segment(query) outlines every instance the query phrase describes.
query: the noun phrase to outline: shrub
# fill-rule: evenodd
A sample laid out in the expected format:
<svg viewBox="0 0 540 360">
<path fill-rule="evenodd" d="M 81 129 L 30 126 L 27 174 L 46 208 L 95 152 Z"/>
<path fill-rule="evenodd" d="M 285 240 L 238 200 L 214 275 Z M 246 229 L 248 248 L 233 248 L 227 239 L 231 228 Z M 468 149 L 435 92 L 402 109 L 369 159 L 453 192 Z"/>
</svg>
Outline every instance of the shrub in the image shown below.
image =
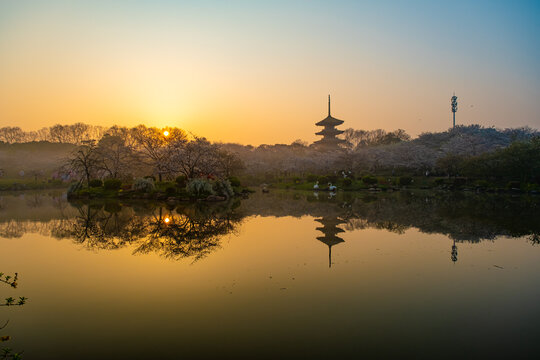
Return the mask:
<svg viewBox="0 0 540 360">
<path fill-rule="evenodd" d="M 192 179 L 187 185 L 187 191 L 190 196 L 200 197 L 202 196 L 206 196 L 214 194 L 213 188 L 211 183 L 208 180 L 204 179 Z"/>
<path fill-rule="evenodd" d="M 236 177 L 232 176 L 228 178 L 228 182 L 229 181 L 231 186 L 236 187 L 242 186 L 240 180 Z"/>
<path fill-rule="evenodd" d="M 301 181 L 300 177 L 294 177 L 293 179 L 293 183 L 296 184 L 300 184 L 301 182 Z"/>
<path fill-rule="evenodd" d="M 308 174 L 306 178 L 307 181 L 309 182 L 313 182 L 317 181 L 318 177 L 317 175 L 312 174 Z"/>
<path fill-rule="evenodd" d="M 67 194 L 68 196 L 73 194 L 81 189 L 81 183 L 79 182 L 73 182 L 75 183 L 71 183 L 67 190 Z"/>
<path fill-rule="evenodd" d="M 521 186 L 520 182 L 518 181 L 511 181 L 507 183 L 507 187 L 508 189 L 517 188 L 519 189 Z"/>
<path fill-rule="evenodd" d="M 104 188 L 107 190 L 118 190 L 120 189 L 122 185 L 122 181 L 118 179 L 106 179 L 104 182 Z"/>
<path fill-rule="evenodd" d="M 187 179 L 185 175 L 181 175 L 177 177 L 176 177 L 175 181 L 176 181 L 177 186 L 181 188 L 185 188 L 187 184 Z"/>
<path fill-rule="evenodd" d="M 453 181 L 453 185 L 457 187 L 460 187 L 465 185 L 467 181 L 467 179 L 462 177 L 455 177 Z"/>
<path fill-rule="evenodd" d="M 146 178 L 140 178 L 136 179 L 133 185 L 133 189 L 139 191 L 148 193 L 154 191 L 155 189 L 155 184 L 153 179 L 148 177 Z"/>
<path fill-rule="evenodd" d="M 367 176 L 362 177 L 362 182 L 367 185 L 373 185 L 377 183 L 378 181 L 376 177 L 369 175 L 365 175 Z"/>
<path fill-rule="evenodd" d="M 171 196 L 175 195 L 176 191 L 175 187 L 171 186 L 168 186 L 165 190 L 166 195 Z"/>
<path fill-rule="evenodd" d="M 102 180 L 98 179 L 94 179 L 89 181 L 89 187 L 95 188 L 100 187 L 104 184 L 103 183 Z"/>
<path fill-rule="evenodd" d="M 400 178 L 399 176 L 398 182 L 400 186 L 406 186 L 411 184 L 413 179 L 409 176 L 401 176 Z"/>
<path fill-rule="evenodd" d="M 219 180 L 214 183 L 213 189 L 216 194 L 228 198 L 232 198 L 230 197 L 234 196 L 234 191 L 231 182 L 227 180 L 220 181 Z"/>
<path fill-rule="evenodd" d="M 329 182 L 333 183 L 337 183 L 337 182 L 340 177 L 341 176 L 335 175 L 328 175 L 327 177 Z"/>
<path fill-rule="evenodd" d="M 442 186 L 444 184 L 445 180 L 442 178 L 438 178 L 434 180 L 435 185 L 440 186 Z"/>
<path fill-rule="evenodd" d="M 329 182 L 329 178 L 325 176 L 322 176 L 318 178 L 319 183 L 321 184 L 325 184 Z"/>
<path fill-rule="evenodd" d="M 343 181 L 343 185 L 346 186 L 351 186 L 352 184 L 352 180 L 349 178 L 344 178 Z"/>
<path fill-rule="evenodd" d="M 480 180 L 476 181 L 476 186 L 480 188 L 487 188 L 489 186 L 489 182 L 486 180 Z"/>
</svg>

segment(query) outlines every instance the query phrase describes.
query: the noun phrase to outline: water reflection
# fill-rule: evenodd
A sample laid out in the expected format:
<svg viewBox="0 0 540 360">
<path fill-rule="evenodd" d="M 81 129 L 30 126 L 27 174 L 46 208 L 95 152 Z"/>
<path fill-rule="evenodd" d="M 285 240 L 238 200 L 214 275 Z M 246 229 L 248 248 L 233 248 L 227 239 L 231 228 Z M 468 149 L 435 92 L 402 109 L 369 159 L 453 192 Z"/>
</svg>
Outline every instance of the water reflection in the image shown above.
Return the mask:
<svg viewBox="0 0 540 360">
<path fill-rule="evenodd" d="M 113 250 L 132 245 L 134 254 L 157 253 L 164 257 L 177 260 L 183 258 L 200 259 L 220 248 L 220 242 L 224 235 L 237 232 L 243 219 L 254 216 L 293 217 L 310 216 L 314 218 L 316 230 L 322 234 L 315 239 L 328 246 L 328 266 L 332 267 L 332 247 L 343 242 L 342 233 L 368 228 L 381 229 L 400 234 L 411 228 L 416 228 L 425 233 L 447 235 L 452 242 L 450 260 L 455 263 L 458 259 L 458 242 L 474 243 L 486 240 L 493 241 L 499 236 L 525 237 L 534 245 L 539 243 L 540 231 L 538 197 L 522 197 L 422 192 L 389 194 L 341 193 L 331 197 L 308 193 L 290 192 L 277 192 L 262 196 L 255 194 L 246 200 L 215 204 L 181 204 L 171 205 L 144 202 L 122 203 L 116 201 L 68 203 L 62 193 L 34 193 L 18 195 L 7 195 L 0 197 L 0 236 L 6 238 L 19 237 L 28 232 L 37 233 L 61 239 L 71 239 L 74 243 L 93 249 Z"/>
<path fill-rule="evenodd" d="M 329 262 L 329 268 L 332 264 L 332 258 L 331 254 L 332 246 L 336 245 L 345 241 L 341 238 L 336 235 L 346 231 L 338 227 L 338 225 L 346 223 L 346 221 L 334 216 L 327 216 L 322 218 L 314 220 L 324 225 L 322 227 L 318 227 L 315 229 L 325 234 L 316 238 L 328 246 L 329 256 L 328 254 Z"/>
<path fill-rule="evenodd" d="M 190 258 L 197 260 L 204 257 L 220 247 L 220 236 L 234 231 L 242 219 L 234 212 L 234 203 L 230 203 L 214 206 L 189 205 L 174 207 L 166 207 L 159 204 L 131 204 L 127 205 L 116 202 L 97 203 L 76 203 L 77 214 L 55 224 L 50 230 L 52 236 L 59 238 L 69 238 L 77 243 L 93 249 L 113 250 L 128 246 L 133 246 L 133 254 L 157 253 L 164 257 L 172 259 Z"/>
</svg>

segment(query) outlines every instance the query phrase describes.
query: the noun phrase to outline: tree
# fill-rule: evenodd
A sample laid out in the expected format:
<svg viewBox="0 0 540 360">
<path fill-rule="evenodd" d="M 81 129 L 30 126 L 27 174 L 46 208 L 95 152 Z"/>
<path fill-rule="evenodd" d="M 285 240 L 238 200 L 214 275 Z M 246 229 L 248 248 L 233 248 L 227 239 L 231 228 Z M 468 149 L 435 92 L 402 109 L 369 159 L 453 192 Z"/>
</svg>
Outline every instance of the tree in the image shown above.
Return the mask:
<svg viewBox="0 0 540 360">
<path fill-rule="evenodd" d="M 119 136 L 105 134 L 98 143 L 96 151 L 96 155 L 99 163 L 98 167 L 104 171 L 109 177 L 119 179 L 127 177 L 128 174 L 131 173 L 136 163 L 136 154 L 130 146 L 127 146 L 123 138 Z"/>
<path fill-rule="evenodd" d="M 150 128 L 140 124 L 138 127 L 132 129 L 132 135 L 135 141 L 137 150 L 140 154 L 143 162 L 152 167 L 153 171 L 157 173 L 161 182 L 163 175 L 173 175 L 173 165 L 171 161 L 174 150 L 180 148 L 187 138 L 186 134 L 183 130 L 176 128 L 167 128 L 159 129 L 154 127 Z"/>
<path fill-rule="evenodd" d="M 187 179 L 191 179 L 201 174 L 208 175 L 216 175 L 219 171 L 220 159 L 218 146 L 209 142 L 209 141 L 204 138 L 196 137 L 193 140 L 185 143 L 180 143 L 174 150 L 172 160 L 175 170 L 186 176 Z"/>
<path fill-rule="evenodd" d="M 237 154 L 223 149 L 217 150 L 218 164 L 222 172 L 225 177 L 229 177 L 235 174 L 239 171 L 245 168 L 244 164 Z"/>
<path fill-rule="evenodd" d="M 82 175 L 84 179 L 86 179 L 87 186 L 89 186 L 90 180 L 99 168 L 100 161 L 97 152 L 97 146 L 94 140 L 86 141 L 73 152 L 70 157 L 68 163 L 70 170 Z"/>
<path fill-rule="evenodd" d="M 21 129 L 20 127 L 2 127 L 4 128 L 0 128 L 0 141 L 3 141 L 7 143 L 13 143 L 20 142 L 24 140 L 24 133 Z"/>
</svg>

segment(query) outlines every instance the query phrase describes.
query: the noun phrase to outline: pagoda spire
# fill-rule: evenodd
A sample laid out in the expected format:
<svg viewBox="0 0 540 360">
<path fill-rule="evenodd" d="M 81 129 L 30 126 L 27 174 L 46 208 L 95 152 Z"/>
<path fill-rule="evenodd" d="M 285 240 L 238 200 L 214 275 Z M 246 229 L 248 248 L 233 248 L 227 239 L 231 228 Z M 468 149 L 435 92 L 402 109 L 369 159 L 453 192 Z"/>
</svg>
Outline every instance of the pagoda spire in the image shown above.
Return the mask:
<svg viewBox="0 0 540 360">
<path fill-rule="evenodd" d="M 321 135 L 324 137 L 313 144 L 321 149 L 331 150 L 340 149 L 339 144 L 343 143 L 346 141 L 336 137 L 344 132 L 344 131 L 335 128 L 343 123 L 343 120 L 337 119 L 331 116 L 331 97 L 329 93 L 328 98 L 328 116 L 324 119 L 316 123 L 316 126 L 320 126 L 325 127 L 320 131 L 315 134 L 317 135 Z"/>
<path fill-rule="evenodd" d="M 331 108 L 330 93 L 328 96 L 328 115 L 330 118 L 331 114 Z"/>
</svg>

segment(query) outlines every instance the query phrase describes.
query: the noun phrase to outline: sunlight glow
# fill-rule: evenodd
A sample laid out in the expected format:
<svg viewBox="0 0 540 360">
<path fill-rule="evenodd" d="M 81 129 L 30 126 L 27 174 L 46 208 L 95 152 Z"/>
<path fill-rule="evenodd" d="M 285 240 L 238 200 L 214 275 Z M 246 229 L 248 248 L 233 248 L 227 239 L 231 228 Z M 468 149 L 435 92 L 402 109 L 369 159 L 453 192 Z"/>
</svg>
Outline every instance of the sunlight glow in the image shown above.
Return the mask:
<svg viewBox="0 0 540 360">
<path fill-rule="evenodd" d="M 169 223 L 170 222 L 170 218 L 168 217 L 167 216 L 164 220 L 165 223 Z"/>
<path fill-rule="evenodd" d="M 164 131 L 163 134 L 165 137 L 169 136 L 169 132 L 168 131 Z"/>
</svg>

